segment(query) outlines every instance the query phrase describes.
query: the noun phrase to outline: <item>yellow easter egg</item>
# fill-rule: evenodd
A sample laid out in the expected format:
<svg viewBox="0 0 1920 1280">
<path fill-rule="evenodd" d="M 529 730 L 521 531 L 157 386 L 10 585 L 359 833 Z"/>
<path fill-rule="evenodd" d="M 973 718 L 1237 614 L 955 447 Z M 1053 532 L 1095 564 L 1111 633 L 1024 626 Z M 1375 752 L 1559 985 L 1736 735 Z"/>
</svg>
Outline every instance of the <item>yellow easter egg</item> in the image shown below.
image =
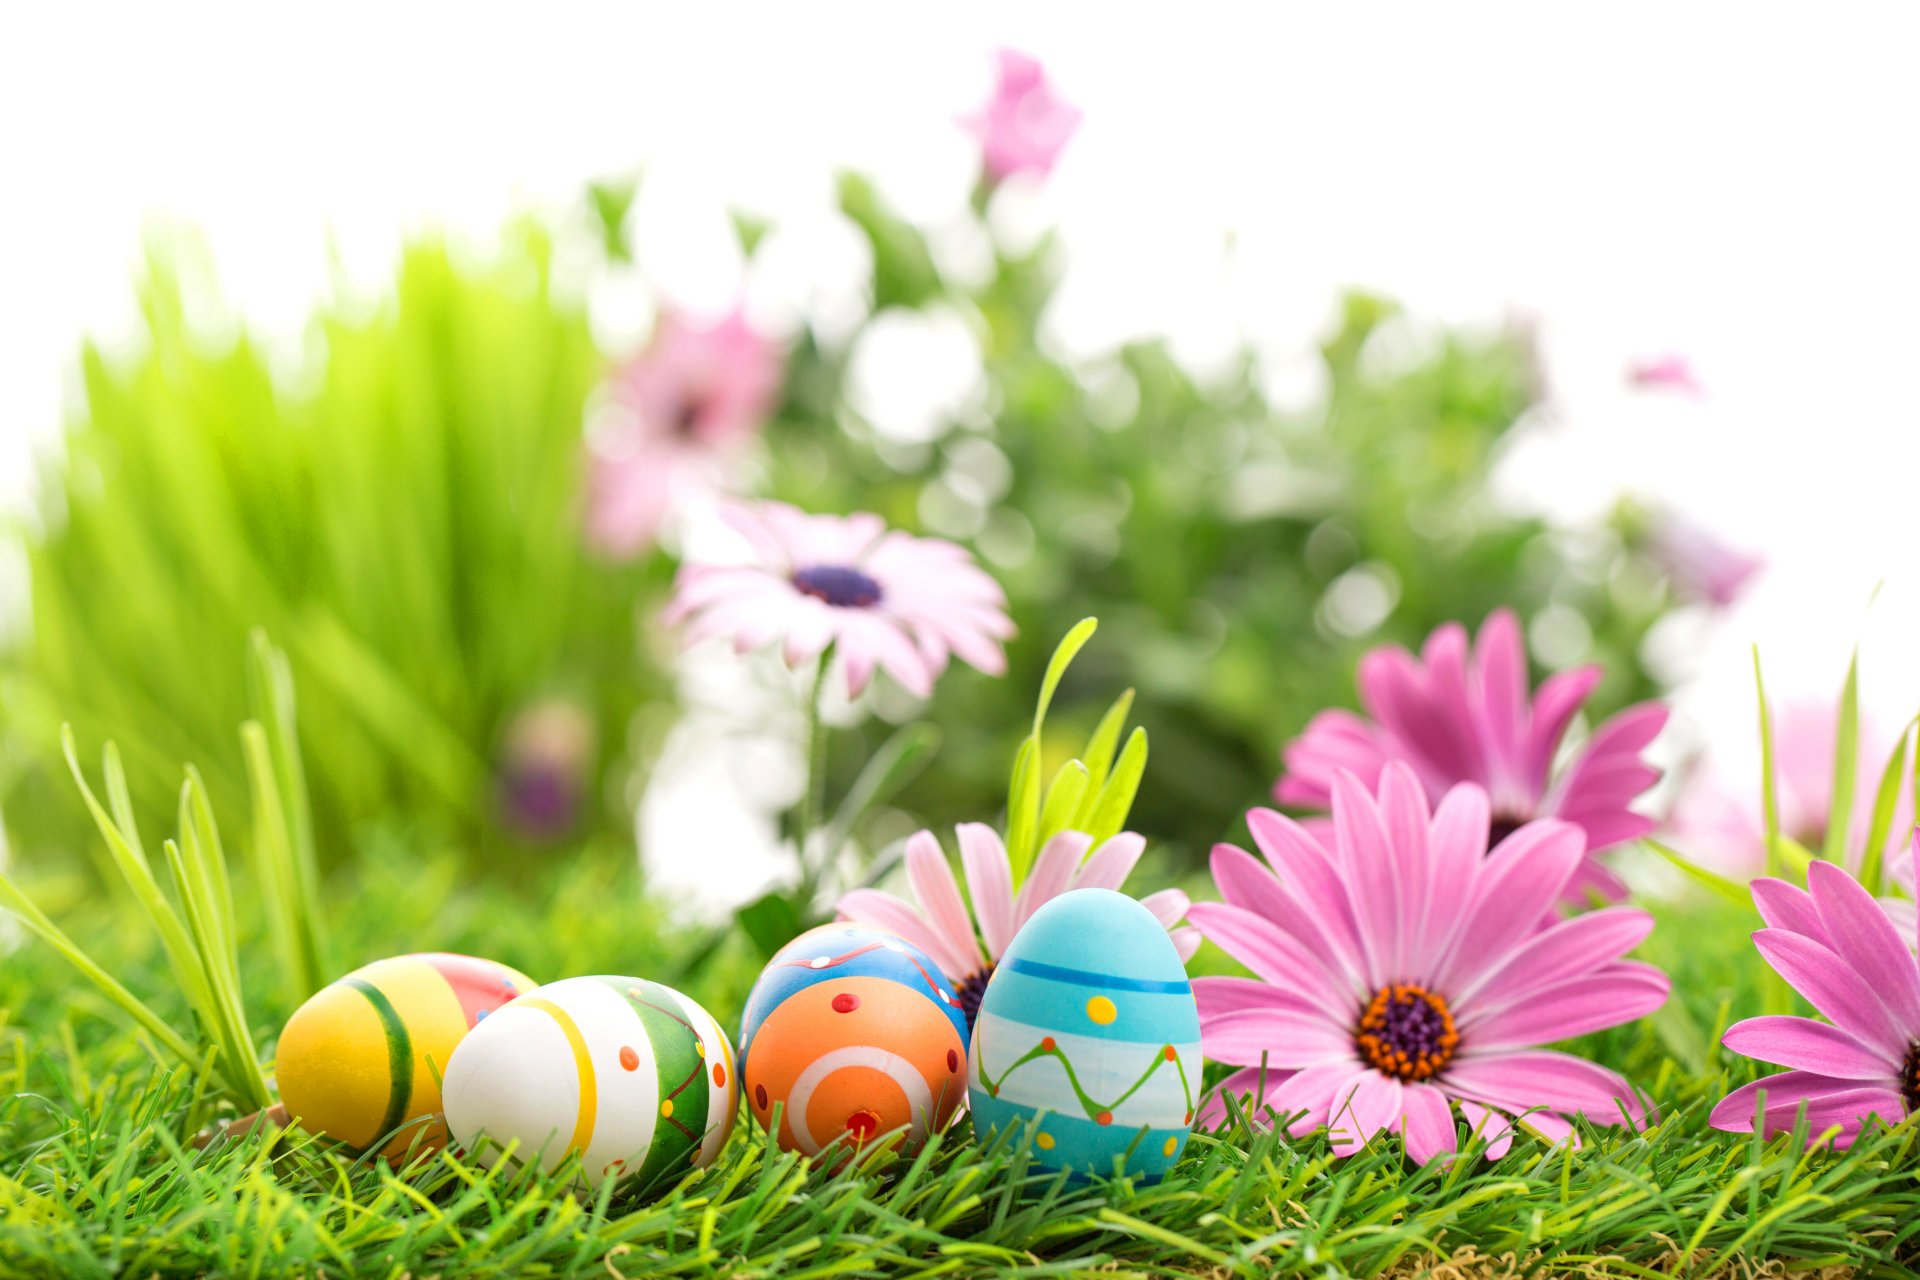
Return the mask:
<svg viewBox="0 0 1920 1280">
<path fill-rule="evenodd" d="M 527 975 L 491 961 L 462 955 L 426 953 L 381 960 L 357 970 L 321 989 L 295 1012 L 280 1037 L 275 1064 L 277 1088 L 294 1124 L 364 1151 L 385 1138 L 383 1152 L 389 1159 L 402 1159 L 410 1149 L 433 1150 L 445 1144 L 440 1082 L 454 1048 L 488 1014 L 536 985 Z"/>
</svg>

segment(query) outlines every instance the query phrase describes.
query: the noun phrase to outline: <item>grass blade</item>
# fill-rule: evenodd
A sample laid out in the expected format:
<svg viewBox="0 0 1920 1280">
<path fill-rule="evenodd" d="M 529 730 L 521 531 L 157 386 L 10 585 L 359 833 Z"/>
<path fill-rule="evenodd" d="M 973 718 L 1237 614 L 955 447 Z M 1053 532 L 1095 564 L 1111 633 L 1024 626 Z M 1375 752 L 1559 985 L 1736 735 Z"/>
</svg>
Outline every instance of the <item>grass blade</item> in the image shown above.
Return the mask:
<svg viewBox="0 0 1920 1280">
<path fill-rule="evenodd" d="M 1844 863 L 1846 856 L 1846 842 L 1852 814 L 1857 777 L 1858 733 L 1858 651 L 1857 646 L 1850 661 L 1838 709 L 1829 820 L 1821 856 L 1829 862 Z"/>
</svg>

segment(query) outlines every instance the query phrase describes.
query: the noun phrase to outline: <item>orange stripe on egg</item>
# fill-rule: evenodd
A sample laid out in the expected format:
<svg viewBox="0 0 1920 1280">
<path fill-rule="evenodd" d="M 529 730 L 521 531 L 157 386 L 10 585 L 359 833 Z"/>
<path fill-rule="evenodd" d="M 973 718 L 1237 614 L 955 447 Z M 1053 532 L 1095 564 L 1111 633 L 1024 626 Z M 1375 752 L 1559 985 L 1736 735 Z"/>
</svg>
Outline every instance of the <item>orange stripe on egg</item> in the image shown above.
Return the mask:
<svg viewBox="0 0 1920 1280">
<path fill-rule="evenodd" d="M 583 1154 L 591 1142 L 597 1119 L 597 1092 L 595 1072 L 586 1041 L 579 1027 L 570 1014 L 548 1000 L 535 996 L 522 996 L 516 1006 L 538 1009 L 553 1019 L 567 1038 L 574 1056 L 578 1080 L 579 1098 L 576 1123 L 569 1149 Z"/>
</svg>

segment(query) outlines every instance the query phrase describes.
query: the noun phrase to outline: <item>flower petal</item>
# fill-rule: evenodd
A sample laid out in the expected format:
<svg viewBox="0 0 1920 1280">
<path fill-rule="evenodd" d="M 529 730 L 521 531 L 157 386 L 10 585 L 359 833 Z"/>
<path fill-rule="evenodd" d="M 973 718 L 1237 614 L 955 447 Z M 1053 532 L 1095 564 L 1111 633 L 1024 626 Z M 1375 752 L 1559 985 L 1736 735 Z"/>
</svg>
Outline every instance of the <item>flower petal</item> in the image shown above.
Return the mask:
<svg viewBox="0 0 1920 1280">
<path fill-rule="evenodd" d="M 1266 1065 L 1287 1069 L 1305 1068 L 1328 1060 L 1351 1060 L 1353 1049 L 1351 1034 L 1318 1011 L 1304 1012 L 1274 1008 L 1241 1010 L 1216 1014 L 1201 1021 L 1201 1045 L 1207 1059 L 1238 1066 Z"/>
<path fill-rule="evenodd" d="M 1037 856 L 1014 901 L 1014 925 L 1017 933 L 1041 906 L 1067 890 L 1091 843 L 1091 837 L 1081 832 L 1063 831 L 1051 838 Z"/>
<path fill-rule="evenodd" d="M 1844 870 L 1832 863 L 1817 860 L 1808 869 L 1809 890 L 1831 941 L 1831 949 L 1851 967 L 1891 1013 L 1896 1024 L 1911 1038 L 1920 1034 L 1920 972 L 1905 941 L 1871 893 Z"/>
<path fill-rule="evenodd" d="M 1401 1080 L 1370 1070 L 1363 1073 L 1342 1100 L 1337 1100 L 1331 1110 L 1327 1122 L 1334 1154 L 1345 1157 L 1355 1153 L 1364 1147 L 1383 1130 L 1394 1124 L 1400 1118 L 1403 1087 Z"/>
<path fill-rule="evenodd" d="M 1478 1103 L 1463 1099 L 1458 1101 L 1458 1107 L 1469 1128 L 1469 1141 L 1484 1141 L 1486 1145 L 1485 1158 L 1489 1161 L 1495 1161 L 1503 1157 L 1511 1147 L 1514 1129 L 1508 1117 Z"/>
<path fill-rule="evenodd" d="M 1865 1044 L 1841 1028 L 1806 1018 L 1778 1015 L 1749 1018 L 1728 1028 L 1721 1041 L 1726 1048 L 1756 1060 L 1825 1076 L 1861 1080 L 1897 1079 L 1902 1061 L 1883 1046 Z"/>
<path fill-rule="evenodd" d="M 980 965 L 981 957 L 973 926 L 947 858 L 933 834 L 923 830 L 908 840 L 904 857 L 909 884 L 931 926 L 941 937 L 944 955 L 929 952 L 944 969 L 953 964 L 976 970 Z"/>
<path fill-rule="evenodd" d="M 996 962 L 1003 955 L 1015 932 L 1012 880 L 1008 854 L 998 833 L 982 823 L 959 824 L 955 829 L 968 888 L 988 957 Z"/>
<path fill-rule="evenodd" d="M 1131 832 L 1120 832 L 1099 845 L 1080 868 L 1072 883 L 1074 888 L 1102 888 L 1119 891 L 1142 855 L 1146 844 L 1144 837 Z"/>
<path fill-rule="evenodd" d="M 1304 1000 L 1336 1020 L 1350 1020 L 1360 1011 L 1354 996 L 1326 970 L 1325 965 L 1290 936 L 1259 916 L 1226 903 L 1195 903 L 1188 910 L 1188 921 L 1206 937 L 1260 978 Z"/>
<path fill-rule="evenodd" d="M 1867 982 L 1834 952 L 1802 935 L 1766 928 L 1752 934 L 1755 946 L 1776 972 L 1832 1022 L 1853 1034 L 1860 1042 L 1892 1051 L 1903 1051 L 1909 1039 Z"/>
<path fill-rule="evenodd" d="M 873 889 L 855 889 L 842 895 L 837 905 L 838 918 L 875 927 L 892 933 L 919 948 L 938 964 L 950 979 L 957 981 L 970 975 L 975 969 L 949 967 L 951 957 L 947 956 L 943 940 L 929 922 L 910 905 L 893 894 Z"/>
<path fill-rule="evenodd" d="M 1538 1050 L 1461 1056 L 1448 1066 L 1445 1077 L 1447 1088 L 1457 1096 L 1468 1097 L 1517 1115 L 1538 1108 L 1578 1114 L 1595 1123 L 1619 1124 L 1626 1117 L 1639 1124 L 1645 1110 L 1623 1075 L 1574 1055 Z"/>
<path fill-rule="evenodd" d="M 1617 962 L 1604 969 L 1535 992 L 1526 999 L 1501 1010 L 1458 1019 L 1463 1041 L 1474 1052 L 1535 1047 L 1619 1025 L 1647 1015 L 1666 1001 L 1670 985 L 1666 975 L 1651 966 L 1632 962 Z"/>
<path fill-rule="evenodd" d="M 1457 1133 L 1452 1109 L 1447 1097 L 1441 1090 L 1425 1084 L 1406 1085 L 1403 1096 L 1402 1139 L 1408 1156 L 1416 1165 L 1425 1165 L 1440 1155 L 1449 1155 L 1457 1151 Z"/>
</svg>

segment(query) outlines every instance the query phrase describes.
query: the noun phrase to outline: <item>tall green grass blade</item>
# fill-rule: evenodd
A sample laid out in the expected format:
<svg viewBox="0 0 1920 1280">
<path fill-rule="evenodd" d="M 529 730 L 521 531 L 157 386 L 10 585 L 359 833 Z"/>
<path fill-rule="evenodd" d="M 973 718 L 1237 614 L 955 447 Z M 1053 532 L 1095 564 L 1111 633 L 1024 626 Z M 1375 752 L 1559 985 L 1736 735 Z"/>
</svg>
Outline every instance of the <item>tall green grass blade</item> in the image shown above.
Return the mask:
<svg viewBox="0 0 1920 1280">
<path fill-rule="evenodd" d="M 1821 856 L 1829 862 L 1842 863 L 1846 860 L 1846 842 L 1852 815 L 1857 777 L 1857 758 L 1859 749 L 1858 652 L 1857 646 L 1850 660 L 1838 707 L 1829 820 Z"/>
<path fill-rule="evenodd" d="M 1878 786 L 1866 843 L 1858 872 L 1861 883 L 1877 895 L 1887 889 L 1885 849 L 1892 832 L 1893 819 L 1906 782 L 1909 755 L 1916 725 L 1920 720 L 1909 722 L 1884 766 Z"/>
<path fill-rule="evenodd" d="M 124 1011 L 162 1047 L 191 1067 L 198 1062 L 198 1052 L 176 1030 L 95 961 L 52 921 L 6 873 L 0 871 L 0 903 L 105 995 L 107 999 Z"/>
<path fill-rule="evenodd" d="M 1766 867 L 1768 875 L 1778 875 L 1780 868 L 1778 846 L 1781 838 L 1772 721 L 1763 678 L 1759 648 L 1755 644 L 1752 651 L 1754 675 L 1758 707 L 1761 754 L 1763 818 L 1766 854 Z"/>
<path fill-rule="evenodd" d="M 1148 739 L 1144 729 L 1136 727 L 1130 736 L 1085 825 L 1085 829 L 1097 844 L 1123 831 L 1144 773 L 1148 756 Z"/>
<path fill-rule="evenodd" d="M 1087 766 L 1077 758 L 1062 765 L 1048 789 L 1036 839 L 1037 846 L 1043 850 L 1052 838 L 1063 831 L 1076 828 L 1091 793 L 1091 780 Z"/>
<path fill-rule="evenodd" d="M 1115 701 L 1104 715 L 1090 738 L 1083 756 L 1095 793 L 1103 786 L 1110 770 L 1135 698 L 1135 691 L 1127 688 Z"/>
<path fill-rule="evenodd" d="M 1750 893 L 1746 887 L 1693 861 L 1674 849 L 1655 839 L 1643 837 L 1642 842 L 1693 882 L 1720 898 L 1737 906 L 1745 907 L 1750 901 Z"/>
<path fill-rule="evenodd" d="M 1055 692 L 1069 664 L 1098 628 L 1098 620 L 1089 616 L 1071 628 L 1058 645 L 1047 666 L 1035 708 L 1031 733 L 1017 753 L 1009 789 L 1007 846 L 1015 886 L 1022 882 L 1037 852 L 1043 797 L 1039 783 L 1045 718 Z"/>
</svg>

